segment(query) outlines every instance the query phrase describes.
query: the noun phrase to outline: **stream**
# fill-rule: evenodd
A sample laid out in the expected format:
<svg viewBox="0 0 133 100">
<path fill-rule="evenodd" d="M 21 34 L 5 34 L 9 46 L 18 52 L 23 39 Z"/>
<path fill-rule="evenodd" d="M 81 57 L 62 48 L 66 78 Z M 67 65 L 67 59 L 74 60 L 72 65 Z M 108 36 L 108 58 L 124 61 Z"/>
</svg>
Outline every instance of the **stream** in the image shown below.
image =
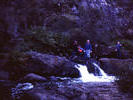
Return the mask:
<svg viewBox="0 0 133 100">
<path fill-rule="evenodd" d="M 115 82 L 116 78 L 115 76 L 111 76 L 104 72 L 104 70 L 96 63 L 94 62 L 92 63 L 94 68 L 98 73 L 96 76 L 94 73 L 90 73 L 88 70 L 88 68 L 86 65 L 78 64 L 74 66 L 79 70 L 81 77 L 77 78 L 71 78 L 63 77 L 65 78 L 57 77 L 57 81 L 52 81 L 41 83 L 33 83 L 35 84 L 29 83 L 20 83 L 14 88 L 12 88 L 12 96 L 14 99 L 15 100 L 27 100 L 27 98 L 33 98 L 34 97 L 38 98 L 34 100 L 38 100 L 75 100 L 79 99 L 77 100 L 132 100 L 129 96 L 125 94 L 120 92 L 116 83 Z M 24 94 L 28 94 L 28 96 L 26 95 Z"/>
</svg>

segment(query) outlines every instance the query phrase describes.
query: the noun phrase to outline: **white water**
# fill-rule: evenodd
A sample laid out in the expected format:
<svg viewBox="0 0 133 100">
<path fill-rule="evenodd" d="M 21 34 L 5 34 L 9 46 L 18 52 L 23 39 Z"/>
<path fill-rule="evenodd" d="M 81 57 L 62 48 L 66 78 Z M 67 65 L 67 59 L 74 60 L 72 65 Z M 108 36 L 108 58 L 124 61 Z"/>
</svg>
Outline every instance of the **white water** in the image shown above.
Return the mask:
<svg viewBox="0 0 133 100">
<path fill-rule="evenodd" d="M 74 66 L 79 70 L 81 75 L 80 80 L 83 82 L 114 82 L 115 81 L 115 77 L 113 76 L 108 76 L 98 65 L 93 63 L 99 70 L 101 72 L 102 76 L 95 76 L 94 74 L 90 74 L 87 69 L 87 66 L 86 65 L 82 65 L 80 64 Z"/>
<path fill-rule="evenodd" d="M 94 66 L 99 69 L 100 72 L 102 76 L 107 77 L 109 76 L 102 70 L 98 64 L 94 63 L 93 64 Z"/>
</svg>

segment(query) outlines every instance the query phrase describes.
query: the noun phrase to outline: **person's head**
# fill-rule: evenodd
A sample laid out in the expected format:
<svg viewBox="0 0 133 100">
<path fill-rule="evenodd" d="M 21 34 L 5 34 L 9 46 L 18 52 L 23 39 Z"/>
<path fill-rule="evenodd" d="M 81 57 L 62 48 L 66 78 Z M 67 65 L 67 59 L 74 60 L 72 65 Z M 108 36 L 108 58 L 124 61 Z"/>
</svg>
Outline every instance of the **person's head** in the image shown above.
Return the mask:
<svg viewBox="0 0 133 100">
<path fill-rule="evenodd" d="M 95 47 L 98 47 L 98 44 L 95 44 Z"/>
<path fill-rule="evenodd" d="M 120 44 L 120 41 L 117 41 L 117 44 Z"/>
<path fill-rule="evenodd" d="M 89 44 L 90 42 L 90 40 L 85 41 Z"/>
</svg>

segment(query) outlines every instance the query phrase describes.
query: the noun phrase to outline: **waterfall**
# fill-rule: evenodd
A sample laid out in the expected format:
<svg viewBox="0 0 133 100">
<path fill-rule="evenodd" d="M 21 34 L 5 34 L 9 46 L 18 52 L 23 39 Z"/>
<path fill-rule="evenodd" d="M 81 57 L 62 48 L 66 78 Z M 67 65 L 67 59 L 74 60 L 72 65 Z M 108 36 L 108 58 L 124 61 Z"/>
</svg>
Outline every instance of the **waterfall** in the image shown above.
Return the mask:
<svg viewBox="0 0 133 100">
<path fill-rule="evenodd" d="M 74 66 L 79 70 L 79 71 L 81 75 L 81 77 L 79 79 L 83 82 L 114 82 L 115 78 L 114 76 L 109 76 L 95 63 L 96 64 L 93 63 L 95 66 L 96 67 L 98 68 L 102 76 L 95 76 L 94 74 L 90 74 L 88 70 L 87 71 L 87 66 L 86 65 L 82 65 L 80 64 Z"/>
<path fill-rule="evenodd" d="M 86 66 L 85 65 L 81 65 L 79 64 L 75 67 L 80 71 L 81 77 L 81 79 L 83 82 L 94 81 L 94 80 L 95 76 L 94 78 L 93 74 L 90 74 L 88 71 Z"/>
<path fill-rule="evenodd" d="M 102 76 L 107 77 L 108 75 L 102 70 L 98 64 L 94 63 L 93 64 L 97 69 L 98 67 L 98 69 L 100 72 Z"/>
</svg>

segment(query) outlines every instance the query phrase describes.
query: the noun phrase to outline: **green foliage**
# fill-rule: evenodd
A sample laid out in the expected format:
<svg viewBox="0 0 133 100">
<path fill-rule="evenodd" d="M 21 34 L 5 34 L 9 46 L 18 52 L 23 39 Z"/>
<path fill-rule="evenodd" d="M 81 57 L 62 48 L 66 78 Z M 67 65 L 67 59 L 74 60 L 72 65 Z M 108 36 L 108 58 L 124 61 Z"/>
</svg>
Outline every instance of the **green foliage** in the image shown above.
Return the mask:
<svg viewBox="0 0 133 100">
<path fill-rule="evenodd" d="M 70 45 L 70 35 L 67 33 L 56 33 L 48 31 L 45 31 L 47 30 L 43 27 L 35 27 L 37 28 L 33 28 L 29 31 L 28 36 L 27 34 L 24 38 L 24 42 L 23 45 L 27 46 L 24 48 L 28 49 L 27 48 L 30 50 L 34 50 L 40 52 L 44 52 L 46 53 L 63 55 L 65 56 L 67 52 L 68 54 L 70 50 L 68 49 Z"/>
</svg>

